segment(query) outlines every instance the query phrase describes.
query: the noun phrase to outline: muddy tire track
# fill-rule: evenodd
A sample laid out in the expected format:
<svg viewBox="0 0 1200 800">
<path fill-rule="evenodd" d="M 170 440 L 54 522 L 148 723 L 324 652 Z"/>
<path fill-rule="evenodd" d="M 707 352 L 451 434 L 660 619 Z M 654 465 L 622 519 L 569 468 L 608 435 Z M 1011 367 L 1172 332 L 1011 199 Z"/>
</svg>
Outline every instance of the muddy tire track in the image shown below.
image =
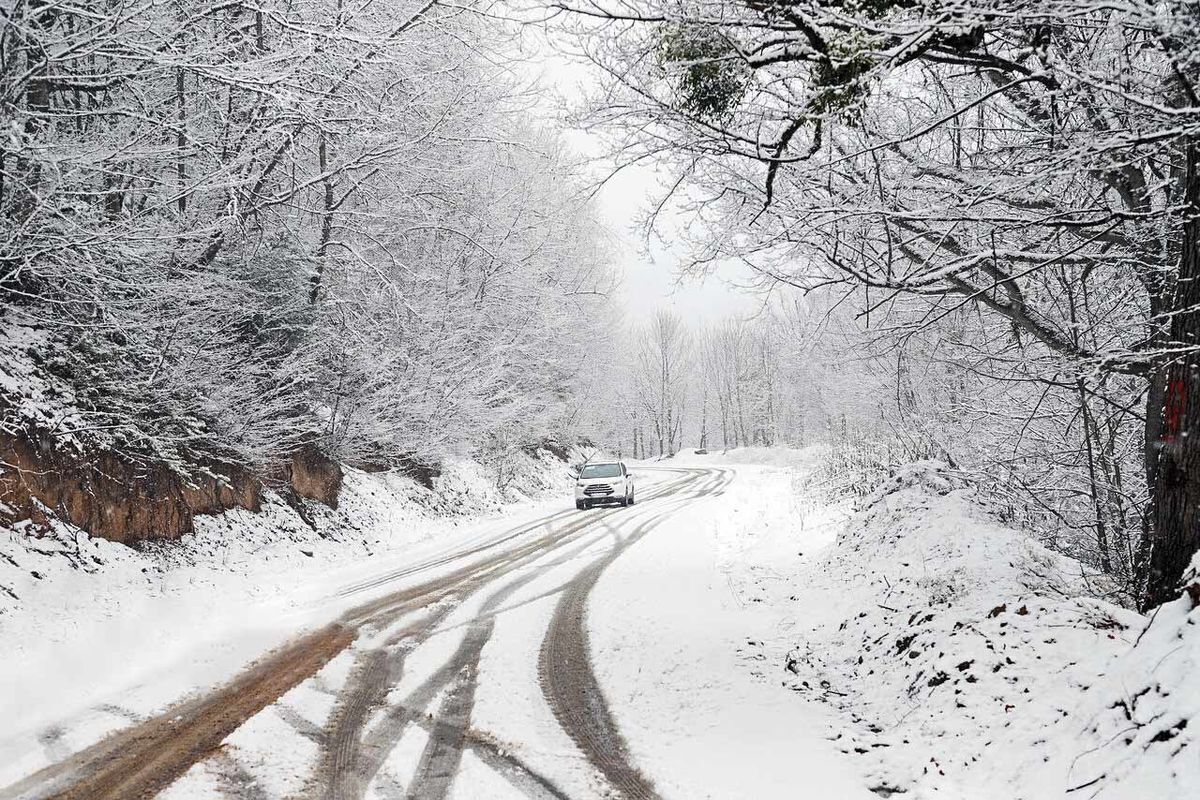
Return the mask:
<svg viewBox="0 0 1200 800">
<path fill-rule="evenodd" d="M 448 688 L 446 695 L 433 717 L 429 729 L 430 735 L 406 796 L 420 800 L 440 800 L 447 796 L 457 773 L 468 738 L 472 736 L 470 724 L 478 682 L 479 666 L 483 649 L 493 635 L 497 610 L 517 592 L 549 570 L 576 558 L 595 542 L 588 525 L 580 530 L 586 539 L 546 563 L 528 566 L 529 572 L 508 582 L 488 596 L 473 618 L 462 642 L 449 662 L 399 704 L 404 713 L 395 717 L 378 733 L 388 735 L 372 737 L 371 750 L 385 754 L 397 743 L 406 725 L 429 706 L 439 693 Z M 493 759 L 506 760 L 498 749 Z M 514 768 L 514 772 L 528 771 Z"/>
<path fill-rule="evenodd" d="M 59 764 L 36 774 L 0 793 L 1 798 L 32 796 L 79 800 L 130 800 L 153 797 L 198 762 L 211 755 L 234 730 L 325 665 L 353 640 L 353 630 L 335 623 L 303 636 L 263 659 L 228 684 L 210 695 L 174 706 L 160 716 L 108 738 Z"/>
<path fill-rule="evenodd" d="M 543 571 L 575 558 L 594 541 L 586 541 L 523 577 L 510 582 L 490 596 L 478 611 L 457 651 L 445 665 L 400 703 L 389 711 L 361 745 L 363 756 L 358 780 L 364 788 L 379 771 L 388 754 L 399 742 L 407 726 L 419 719 L 440 692 L 450 687 L 437 718 L 406 797 L 424 800 L 444 797 L 452 785 L 470 729 L 470 712 L 473 707 L 479 661 L 483 647 L 493 634 L 495 611 L 514 593 L 539 576 Z M 587 516 L 555 535 L 556 545 L 560 548 L 596 532 L 596 525 L 621 509 L 611 509 L 601 514 Z M 539 561 L 547 555 L 546 547 L 524 549 L 515 554 L 506 571 Z M 650 497 L 668 494 L 699 477 L 689 472 L 657 490 Z M 510 774 L 521 775 L 528 771 L 511 763 Z M 490 575 L 476 580 L 476 588 L 492 580 Z M 492 760 L 505 758 L 497 750 Z M 356 799 L 362 794 L 343 796 Z"/>
<path fill-rule="evenodd" d="M 326 739 L 329 744 L 322 751 L 321 773 L 327 777 L 319 794 L 322 800 L 339 800 L 344 797 L 357 797 L 365 794 L 365 783 L 361 782 L 355 768 L 359 759 L 359 744 L 362 731 L 372 711 L 383 703 L 386 695 L 386 677 L 389 671 L 389 654 L 383 650 L 371 650 L 361 655 L 348 678 L 349 691 L 341 693 L 327 729 Z"/>
<path fill-rule="evenodd" d="M 438 713 L 438 725 L 430 724 L 432 734 L 413 783 L 425 796 L 440 797 L 448 790 L 461 757 L 474 700 L 475 674 L 482 649 L 491 636 L 496 610 L 516 591 L 539 576 L 540 572 L 577 556 L 591 542 L 585 542 L 509 583 L 489 597 L 470 624 L 466 636 L 451 660 L 399 704 L 391 708 L 368 735 L 366 728 L 372 713 L 387 706 L 387 692 L 401 681 L 405 657 L 432 636 L 447 616 L 474 592 L 521 567 L 530 565 L 546 557 L 545 548 L 522 549 L 496 574 L 486 572 L 454 590 L 453 602 L 447 601 L 433 613 L 392 635 L 381 648 L 362 652 L 342 692 L 327 731 L 329 745 L 323 753 L 314 783 L 321 800 L 351 800 L 362 797 L 409 725 L 422 719 L 431 702 L 450 685 L 451 689 Z M 562 548 L 578 537 L 587 538 L 595 524 L 590 520 L 583 520 L 558 534 L 557 546 Z M 372 618 L 371 626 L 384 626 L 407 608 L 401 604 L 383 609 Z M 376 786 L 382 796 L 399 796 L 394 787 Z M 523 773 L 518 766 L 509 771 Z"/>
<path fill-rule="evenodd" d="M 345 596 L 361 592 L 413 574 L 450 563 L 472 555 L 476 555 L 514 540 L 539 528 L 548 526 L 574 514 L 569 510 L 564 510 L 525 524 L 499 538 L 483 542 L 466 549 L 381 574 L 361 582 L 345 587 L 338 592 L 338 596 Z"/>
<path fill-rule="evenodd" d="M 650 800 L 658 797 L 653 785 L 631 762 L 627 745 L 608 708 L 592 669 L 584 619 L 587 597 L 602 573 L 620 551 L 616 549 L 613 554 L 601 558 L 579 575 L 565 590 L 556 608 L 539 654 L 538 671 L 543 694 L 562 728 L 591 763 L 623 797 Z"/>
<path fill-rule="evenodd" d="M 387 693 L 402 677 L 405 660 L 410 653 L 422 644 L 456 606 L 450 603 L 443 603 L 424 618 L 387 638 L 380 647 L 360 652 L 327 724 L 324 735 L 325 743 L 316 772 L 317 796 L 325 800 L 363 797 L 368 782 L 363 777 L 361 747 L 364 731 L 372 713 L 385 706 Z"/>
<path fill-rule="evenodd" d="M 447 796 L 460 766 L 463 751 L 481 736 L 470 728 L 482 650 L 493 634 L 496 613 L 515 593 L 549 569 L 576 558 L 605 534 L 596 528 L 619 509 L 611 509 L 602 514 L 578 519 L 575 523 L 509 553 L 506 561 L 455 586 L 452 595 L 439 611 L 394 635 L 382 650 L 365 652 L 342 691 L 335 725 L 327 732 L 332 746 L 324 755 L 318 779 L 321 800 L 359 800 L 373 781 L 377 795 L 383 798 L 415 798 L 419 800 L 439 800 Z M 511 580 L 487 597 L 469 624 L 467 632 L 451 659 L 399 703 L 391 707 L 368 733 L 366 729 L 371 713 L 387 706 L 387 692 L 401 681 L 405 656 L 427 641 L 454 608 L 471 595 L 522 568 L 531 569 L 527 575 Z M 377 780 L 384 763 L 410 725 L 421 725 L 431 734 L 406 792 L 393 781 Z M 552 782 L 537 775 L 498 748 L 476 747 L 491 763 L 505 765 L 504 773 L 538 796 L 562 796 Z M 374 608 L 366 626 L 383 626 L 412 608 L 406 597 Z M 670 494 L 694 481 L 700 476 L 689 472 L 654 494 Z M 546 538 L 553 538 L 555 550 L 577 544 L 547 561 Z M 428 710 L 440 694 L 443 702 L 432 714 Z"/>
</svg>

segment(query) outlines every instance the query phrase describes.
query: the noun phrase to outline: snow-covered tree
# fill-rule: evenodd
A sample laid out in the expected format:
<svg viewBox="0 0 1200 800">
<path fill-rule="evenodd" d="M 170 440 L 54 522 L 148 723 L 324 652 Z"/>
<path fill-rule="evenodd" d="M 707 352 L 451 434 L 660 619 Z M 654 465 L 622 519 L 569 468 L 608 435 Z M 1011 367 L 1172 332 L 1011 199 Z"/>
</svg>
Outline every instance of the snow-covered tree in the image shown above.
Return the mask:
<svg viewBox="0 0 1200 800">
<path fill-rule="evenodd" d="M 1152 605 L 1174 595 L 1176 581 L 1200 539 L 1200 298 L 1193 295 L 1200 268 L 1197 67 L 1194 32 L 1200 22 L 1193 4 L 1136 2 L 1115 7 L 1082 0 L 1053 3 L 944 3 L 720 2 L 716 0 L 605 2 L 565 2 L 590 56 L 611 76 L 610 96 L 594 113 L 617 131 L 619 149 L 628 160 L 655 156 L 678 167 L 677 211 L 690 215 L 698 266 L 735 258 L 771 281 L 803 288 L 842 286 L 874 320 L 902 321 L 909 332 L 937 325 L 968 308 L 988 316 L 991 338 L 976 341 L 991 362 L 1021 363 L 1022 379 L 1050 387 L 1048 395 L 1079 408 L 1140 406 L 1145 435 L 1141 470 L 1153 497 L 1144 543 L 1144 601 Z"/>
<path fill-rule="evenodd" d="M 637 399 L 649 428 L 650 441 L 641 444 L 644 453 L 656 452 L 659 456 L 674 454 L 682 446 L 684 422 L 688 413 L 692 349 L 691 333 L 676 315 L 666 310 L 660 310 L 637 332 L 631 368 Z"/>
<path fill-rule="evenodd" d="M 610 277 L 592 212 L 579 190 L 576 167 L 551 137 L 530 127 L 510 72 L 489 56 L 499 30 L 468 8 L 418 0 L 362 4 L 295 2 L 193 4 L 145 1 L 119 4 L 23 2 L 9 6 L 0 35 L 0 292 L 6 324 L 45 329 L 40 368 L 70 389 L 64 404 L 79 407 L 90 423 L 74 427 L 111 447 L 184 465 L 209 458 L 262 466 L 280 460 L 306 441 L 351 461 L 421 460 L 482 442 L 498 430 L 524 441 L 566 433 L 580 350 L 603 310 Z M 21 403 L 7 397 L 5 426 L 21 428 Z"/>
</svg>

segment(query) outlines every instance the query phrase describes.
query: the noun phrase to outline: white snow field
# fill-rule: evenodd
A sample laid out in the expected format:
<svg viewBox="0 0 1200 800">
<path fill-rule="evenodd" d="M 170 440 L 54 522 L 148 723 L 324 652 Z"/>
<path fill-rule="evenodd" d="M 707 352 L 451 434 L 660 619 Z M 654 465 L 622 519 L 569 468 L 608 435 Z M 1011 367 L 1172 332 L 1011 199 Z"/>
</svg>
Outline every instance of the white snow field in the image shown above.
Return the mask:
<svg viewBox="0 0 1200 800">
<path fill-rule="evenodd" d="M 1193 797 L 1199 780 L 1194 717 L 1199 709 L 1197 612 L 1186 598 L 1161 610 L 1150 625 L 1138 614 L 1086 596 L 1094 584 L 1081 566 L 994 522 L 962 476 L 934 462 L 905 467 L 856 507 L 813 483 L 822 451 L 743 450 L 634 465 L 641 500 L 632 507 L 575 512 L 561 464 L 530 464 L 543 496 L 497 511 L 498 496 L 464 501 L 474 515 L 439 519 L 410 481 L 352 473 L 337 522 L 358 529 L 314 532 L 279 505 L 266 514 L 214 518 L 180 547 L 144 553 L 81 538 L 79 555 L 50 555 L 74 542 L 5 540 L 3 552 L 44 576 L 16 584 L 23 599 L 7 607 L 1 623 L 0 788 L 0 798 L 47 796 L 92 769 L 51 767 L 121 728 L 132 731 L 185 696 L 199 703 L 273 647 L 336 618 L 356 628 L 353 642 L 153 788 L 176 800 L 213 797 L 696 798 L 940 798 L 994 800 L 1094 797 L 1110 800 Z M 460 465 L 461 487 L 487 480 L 475 467 Z M 181 737 L 189 731 L 186 709 L 178 718 Z"/>
</svg>

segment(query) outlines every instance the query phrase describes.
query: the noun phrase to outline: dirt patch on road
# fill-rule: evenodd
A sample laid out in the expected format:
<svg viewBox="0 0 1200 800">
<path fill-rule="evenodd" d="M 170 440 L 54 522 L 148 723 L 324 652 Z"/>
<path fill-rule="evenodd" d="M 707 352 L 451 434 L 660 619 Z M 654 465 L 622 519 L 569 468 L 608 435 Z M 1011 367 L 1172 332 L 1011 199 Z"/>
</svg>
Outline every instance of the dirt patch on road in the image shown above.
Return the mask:
<svg viewBox="0 0 1200 800">
<path fill-rule="evenodd" d="M 221 689 L 200 699 L 185 702 L 125 732 L 117 734 L 6 790 L 1 797 L 21 797 L 36 787 L 36 795 L 65 800 L 129 800 L 152 797 L 183 775 L 191 766 L 216 751 L 224 739 L 250 717 L 258 713 L 322 667 L 352 642 L 355 631 L 337 623 L 313 632 L 266 656 Z"/>
</svg>

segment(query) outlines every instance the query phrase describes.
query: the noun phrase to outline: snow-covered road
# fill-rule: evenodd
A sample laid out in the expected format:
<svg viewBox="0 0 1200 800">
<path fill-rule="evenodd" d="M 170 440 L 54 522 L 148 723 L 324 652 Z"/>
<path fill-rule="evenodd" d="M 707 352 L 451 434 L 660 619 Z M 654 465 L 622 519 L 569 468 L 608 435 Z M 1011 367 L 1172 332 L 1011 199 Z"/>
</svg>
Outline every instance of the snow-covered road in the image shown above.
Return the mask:
<svg viewBox="0 0 1200 800">
<path fill-rule="evenodd" d="M 209 798 L 505 798 L 677 798 L 872 797 L 850 760 L 825 738 L 828 711 L 780 688 L 776 678 L 753 664 L 760 629 L 773 621 L 749 606 L 727 573 L 731 538 L 763 502 L 763 470 L 683 466 L 675 468 L 641 467 L 638 505 L 581 512 L 559 509 L 425 561 L 360 571 L 328 599 L 337 618 L 310 626 L 218 687 L 188 696 L 151 717 L 137 717 L 121 730 L 76 752 L 56 751 L 54 762 L 0 791 L 0 798 Z"/>
</svg>

